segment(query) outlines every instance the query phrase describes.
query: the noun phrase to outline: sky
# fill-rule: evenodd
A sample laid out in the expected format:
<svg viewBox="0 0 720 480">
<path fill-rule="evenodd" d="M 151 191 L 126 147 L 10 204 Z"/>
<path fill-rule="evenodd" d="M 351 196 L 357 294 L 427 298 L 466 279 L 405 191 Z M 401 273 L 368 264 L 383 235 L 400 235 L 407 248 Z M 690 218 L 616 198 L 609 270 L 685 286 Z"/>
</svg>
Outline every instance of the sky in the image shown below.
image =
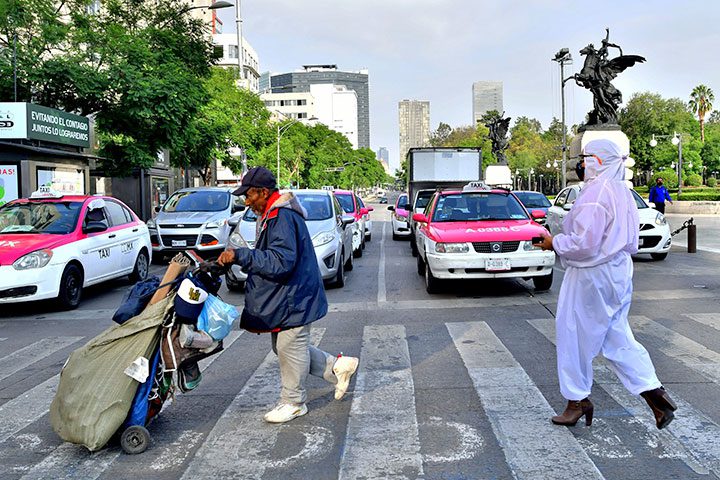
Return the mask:
<svg viewBox="0 0 720 480">
<path fill-rule="evenodd" d="M 369 70 L 371 149 L 387 146 L 393 171 L 399 164 L 398 102 L 404 99 L 430 100 L 431 131 L 444 121 L 454 128 L 472 124 L 472 83 L 480 80 L 503 81 L 505 116 L 537 118 L 546 129 L 553 117 L 561 118 L 559 65 L 551 60 L 561 47 L 570 48 L 574 64 L 566 67 L 566 77 L 581 70 L 583 58 L 578 51 L 591 42 L 597 48 L 605 35 L 605 28 L 610 28 L 610 41 L 621 46 L 625 54 L 643 55 L 648 61 L 622 72 L 613 83 L 622 93 L 624 103 L 635 93 L 648 91 L 687 100 L 694 86 L 703 83 L 717 92 L 716 106 L 720 108 L 720 28 L 720 2 L 716 0 L 663 1 L 607 0 L 593 2 L 562 0 L 246 0 L 241 2 L 242 34 L 258 53 L 261 72 L 288 73 L 306 64 L 336 64 L 341 71 Z M 579 124 L 592 107 L 592 94 L 571 82 L 566 82 L 566 124 Z M 231 8 L 218 11 L 226 33 L 235 32 L 235 10 Z"/>
</svg>

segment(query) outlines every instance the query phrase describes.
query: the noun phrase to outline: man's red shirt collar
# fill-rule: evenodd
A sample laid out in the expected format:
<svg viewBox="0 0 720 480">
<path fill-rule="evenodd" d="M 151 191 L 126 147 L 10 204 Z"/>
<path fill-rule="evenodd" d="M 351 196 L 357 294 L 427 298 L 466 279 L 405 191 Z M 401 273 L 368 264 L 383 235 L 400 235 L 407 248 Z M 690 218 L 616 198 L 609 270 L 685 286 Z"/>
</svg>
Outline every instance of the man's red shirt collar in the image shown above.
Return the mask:
<svg viewBox="0 0 720 480">
<path fill-rule="evenodd" d="M 274 191 L 268 199 L 265 210 L 262 215 L 261 220 L 264 220 L 267 216 L 268 218 L 268 213 L 275 202 L 279 199 L 281 195 L 278 191 Z"/>
</svg>

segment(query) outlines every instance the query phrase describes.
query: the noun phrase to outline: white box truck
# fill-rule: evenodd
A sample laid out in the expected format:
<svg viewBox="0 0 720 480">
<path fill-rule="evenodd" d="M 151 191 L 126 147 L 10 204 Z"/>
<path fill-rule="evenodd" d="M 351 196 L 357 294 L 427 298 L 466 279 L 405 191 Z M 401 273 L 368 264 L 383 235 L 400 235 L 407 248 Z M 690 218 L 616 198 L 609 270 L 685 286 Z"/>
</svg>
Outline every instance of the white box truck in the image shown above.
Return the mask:
<svg viewBox="0 0 720 480">
<path fill-rule="evenodd" d="M 408 213 L 408 223 L 410 230 L 410 243 L 413 256 L 417 255 L 414 226 L 412 214 L 423 212 L 432 194 L 439 188 L 460 188 L 470 182 L 482 180 L 482 153 L 480 148 L 456 147 L 420 147 L 409 149 L 407 154 L 408 182 L 407 190 L 409 203 L 407 207 Z"/>
</svg>

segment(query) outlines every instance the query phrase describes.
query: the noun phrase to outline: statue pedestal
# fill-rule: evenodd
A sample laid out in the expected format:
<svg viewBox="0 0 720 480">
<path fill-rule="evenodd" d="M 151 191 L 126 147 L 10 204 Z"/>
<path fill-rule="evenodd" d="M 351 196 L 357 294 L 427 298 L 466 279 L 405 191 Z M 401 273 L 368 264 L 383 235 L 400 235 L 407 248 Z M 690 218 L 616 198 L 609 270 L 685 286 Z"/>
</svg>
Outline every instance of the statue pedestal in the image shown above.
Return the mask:
<svg viewBox="0 0 720 480">
<path fill-rule="evenodd" d="M 568 148 L 566 171 L 566 178 L 567 184 L 579 183 L 579 180 L 575 172 L 576 163 L 580 160 L 579 156 L 587 143 L 594 140 L 604 139 L 612 141 L 619 145 L 621 149 L 624 153 L 629 154 L 629 139 L 620 129 L 619 125 L 601 125 L 599 126 L 588 126 L 581 130 L 573 139 Z"/>
</svg>

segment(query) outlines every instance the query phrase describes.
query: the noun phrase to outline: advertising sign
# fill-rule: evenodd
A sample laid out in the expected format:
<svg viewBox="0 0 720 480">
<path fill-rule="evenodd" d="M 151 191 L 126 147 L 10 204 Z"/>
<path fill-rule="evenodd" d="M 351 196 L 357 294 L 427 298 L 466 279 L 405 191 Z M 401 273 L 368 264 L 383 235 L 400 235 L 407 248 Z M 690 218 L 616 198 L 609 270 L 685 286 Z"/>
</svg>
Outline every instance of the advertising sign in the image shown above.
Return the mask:
<svg viewBox="0 0 720 480">
<path fill-rule="evenodd" d="M 0 165 L 0 206 L 1 206 L 10 201 L 19 198 L 18 191 L 19 179 L 17 166 L 13 165 Z"/>
<path fill-rule="evenodd" d="M 90 146 L 90 123 L 87 117 L 72 114 L 55 109 L 24 102 L 14 103 L 0 103 L 0 139 L 32 139 L 87 148 Z"/>
<path fill-rule="evenodd" d="M 53 190 L 69 195 L 83 195 L 85 192 L 85 176 L 83 170 L 70 168 L 64 169 L 49 167 L 38 167 L 37 172 L 37 182 L 38 188 L 43 187 L 47 187 Z"/>
</svg>

